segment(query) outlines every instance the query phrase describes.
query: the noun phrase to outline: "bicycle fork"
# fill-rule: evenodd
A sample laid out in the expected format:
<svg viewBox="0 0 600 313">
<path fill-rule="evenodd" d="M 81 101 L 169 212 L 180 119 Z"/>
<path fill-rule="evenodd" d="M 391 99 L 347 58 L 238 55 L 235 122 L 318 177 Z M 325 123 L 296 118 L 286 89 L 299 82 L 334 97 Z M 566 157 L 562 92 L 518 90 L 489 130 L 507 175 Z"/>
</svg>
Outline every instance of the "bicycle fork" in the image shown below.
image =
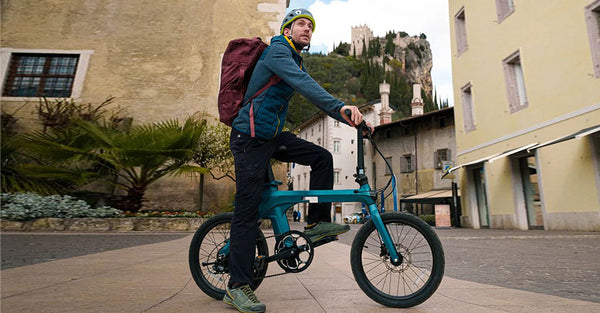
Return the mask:
<svg viewBox="0 0 600 313">
<path fill-rule="evenodd" d="M 401 254 L 400 255 L 395 246 L 388 230 L 383 222 L 377 206 L 376 204 L 369 204 L 368 206 L 372 221 L 377 229 L 381 239 L 390 256 L 390 261 L 394 266 L 398 266 L 402 264 L 403 258 Z"/>
</svg>

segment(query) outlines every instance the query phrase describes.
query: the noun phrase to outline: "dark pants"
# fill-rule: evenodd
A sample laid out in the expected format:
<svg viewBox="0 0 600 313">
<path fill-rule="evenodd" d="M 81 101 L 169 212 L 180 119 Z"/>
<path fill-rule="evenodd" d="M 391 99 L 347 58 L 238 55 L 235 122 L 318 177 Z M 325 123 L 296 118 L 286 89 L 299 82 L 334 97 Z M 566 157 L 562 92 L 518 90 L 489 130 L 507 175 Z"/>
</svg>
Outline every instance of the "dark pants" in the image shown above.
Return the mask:
<svg viewBox="0 0 600 313">
<path fill-rule="evenodd" d="M 319 146 L 299 138 L 292 133 L 284 132 L 274 140 L 263 140 L 251 137 L 233 129 L 230 138 L 230 147 L 234 156 L 236 180 L 236 190 L 234 210 L 231 228 L 230 241 L 230 286 L 235 283 L 252 285 L 253 279 L 253 266 L 255 253 L 256 233 L 258 218 L 258 207 L 266 180 L 271 158 L 284 162 L 293 162 L 311 167 L 310 190 L 333 190 L 333 160 L 330 152 Z M 330 203 L 309 204 L 307 219 L 309 224 L 321 221 L 331 222 L 330 212 L 331 208 Z"/>
</svg>

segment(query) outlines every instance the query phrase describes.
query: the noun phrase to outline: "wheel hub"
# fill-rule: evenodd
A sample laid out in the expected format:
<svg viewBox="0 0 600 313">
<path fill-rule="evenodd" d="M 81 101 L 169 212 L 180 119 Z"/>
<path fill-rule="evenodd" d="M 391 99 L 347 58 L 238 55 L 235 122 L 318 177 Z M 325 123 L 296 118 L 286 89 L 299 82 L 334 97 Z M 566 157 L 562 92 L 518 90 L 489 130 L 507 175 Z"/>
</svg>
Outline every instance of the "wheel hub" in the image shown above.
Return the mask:
<svg viewBox="0 0 600 313">
<path fill-rule="evenodd" d="M 380 258 L 383 260 L 386 267 L 389 271 L 400 273 L 405 271 L 409 268 L 412 263 L 412 255 L 408 249 L 404 246 L 400 244 L 396 244 L 396 250 L 399 255 L 399 260 L 395 262 L 390 256 L 389 252 L 382 243 L 381 248 Z"/>
</svg>

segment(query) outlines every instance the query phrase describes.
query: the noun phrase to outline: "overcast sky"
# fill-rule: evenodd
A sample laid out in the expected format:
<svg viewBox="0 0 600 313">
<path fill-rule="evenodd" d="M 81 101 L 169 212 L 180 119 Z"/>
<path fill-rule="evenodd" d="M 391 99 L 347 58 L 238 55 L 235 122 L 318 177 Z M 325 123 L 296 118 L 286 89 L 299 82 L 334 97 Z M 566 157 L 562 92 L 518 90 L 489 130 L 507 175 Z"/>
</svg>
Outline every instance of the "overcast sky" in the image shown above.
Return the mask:
<svg viewBox="0 0 600 313">
<path fill-rule="evenodd" d="M 432 79 L 434 87 L 441 99 L 448 99 L 451 106 L 454 102 L 452 89 L 450 43 L 448 16 L 448 0 L 308 0 L 290 0 L 289 10 L 297 8 L 306 8 L 310 10 L 316 21 L 316 26 L 311 43 L 311 52 L 331 52 L 334 44 L 338 45 L 340 41 L 350 43 L 351 39 L 351 27 L 366 24 L 373 32 L 374 36 L 383 37 L 389 31 L 403 31 L 412 36 L 424 33 L 431 46 L 433 57 Z"/>
</svg>

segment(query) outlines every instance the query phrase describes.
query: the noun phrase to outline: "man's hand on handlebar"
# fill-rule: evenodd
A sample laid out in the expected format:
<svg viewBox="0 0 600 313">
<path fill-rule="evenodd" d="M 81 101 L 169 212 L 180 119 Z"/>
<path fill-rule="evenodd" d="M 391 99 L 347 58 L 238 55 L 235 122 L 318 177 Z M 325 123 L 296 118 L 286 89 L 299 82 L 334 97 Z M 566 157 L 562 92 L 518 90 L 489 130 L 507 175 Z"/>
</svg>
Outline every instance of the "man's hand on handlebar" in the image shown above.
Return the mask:
<svg viewBox="0 0 600 313">
<path fill-rule="evenodd" d="M 352 126 L 358 128 L 364 128 L 366 126 L 372 135 L 374 130 L 373 126 L 367 121 L 363 119 L 363 115 L 356 106 L 350 106 L 346 105 L 341 108 L 340 112 L 343 118 Z"/>
</svg>

